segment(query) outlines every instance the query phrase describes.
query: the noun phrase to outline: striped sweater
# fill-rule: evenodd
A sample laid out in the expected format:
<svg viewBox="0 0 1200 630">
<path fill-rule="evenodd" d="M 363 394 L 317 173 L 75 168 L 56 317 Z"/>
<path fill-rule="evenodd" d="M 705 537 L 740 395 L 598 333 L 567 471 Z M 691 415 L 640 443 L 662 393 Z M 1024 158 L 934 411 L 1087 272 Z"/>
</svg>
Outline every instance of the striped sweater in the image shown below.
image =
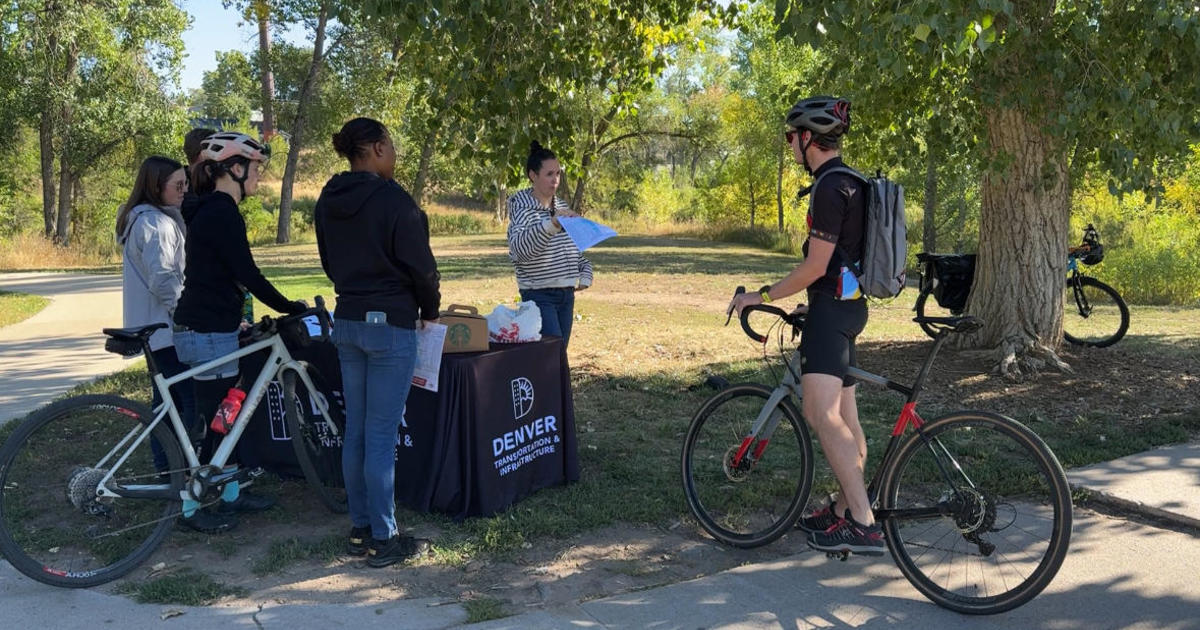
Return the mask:
<svg viewBox="0 0 1200 630">
<path fill-rule="evenodd" d="M 540 204 L 532 193 L 532 188 L 526 188 L 508 198 L 509 225 L 507 234 L 511 259 L 514 264 L 519 289 L 533 289 L 590 286 L 593 280 L 591 263 L 583 257 L 577 247 L 565 231 L 553 224 L 550 209 Z M 554 201 L 556 211 L 568 209 L 569 205 L 556 197 Z"/>
</svg>

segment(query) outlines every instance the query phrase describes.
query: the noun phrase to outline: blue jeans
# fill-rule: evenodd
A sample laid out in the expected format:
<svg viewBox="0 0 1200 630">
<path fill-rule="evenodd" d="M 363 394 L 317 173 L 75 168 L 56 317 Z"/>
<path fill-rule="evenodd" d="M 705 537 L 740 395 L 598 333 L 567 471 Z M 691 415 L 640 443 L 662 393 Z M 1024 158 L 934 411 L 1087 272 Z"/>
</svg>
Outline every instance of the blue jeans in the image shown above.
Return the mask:
<svg viewBox="0 0 1200 630">
<path fill-rule="evenodd" d="M 568 345 L 574 317 L 573 311 L 575 296 L 575 288 L 548 288 L 546 289 L 521 289 L 520 294 L 522 301 L 533 301 L 540 310 L 542 322 L 541 335 L 562 336 L 564 348 Z"/>
<path fill-rule="evenodd" d="M 371 527 L 373 537 L 382 541 L 397 533 L 394 497 L 396 442 L 416 362 L 416 331 L 384 324 L 372 324 L 340 318 L 333 328 L 332 341 L 337 347 L 341 367 L 346 416 L 342 463 L 350 516 L 354 527 Z"/>
<path fill-rule="evenodd" d="M 176 330 L 173 335 L 176 353 L 180 361 L 193 367 L 239 350 L 238 331 L 212 333 L 202 333 L 189 330 L 184 331 Z M 204 371 L 194 376 L 193 380 L 213 380 L 237 376 L 239 369 L 239 362 L 235 359 Z"/>
</svg>

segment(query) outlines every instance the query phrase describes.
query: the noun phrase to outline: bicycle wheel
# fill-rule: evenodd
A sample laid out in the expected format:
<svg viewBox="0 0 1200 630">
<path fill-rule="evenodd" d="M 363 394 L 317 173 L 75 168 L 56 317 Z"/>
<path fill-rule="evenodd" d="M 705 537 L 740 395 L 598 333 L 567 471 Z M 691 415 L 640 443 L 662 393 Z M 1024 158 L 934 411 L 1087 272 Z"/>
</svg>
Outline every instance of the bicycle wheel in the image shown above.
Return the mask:
<svg viewBox="0 0 1200 630">
<path fill-rule="evenodd" d="M 1072 279 L 1068 279 L 1064 296 L 1064 338 L 1072 344 L 1099 347 L 1105 347 L 1115 344 L 1125 335 L 1129 325 L 1129 312 L 1128 307 L 1117 291 L 1108 285 L 1088 276 L 1080 276 L 1080 287 L 1075 287 Z"/>
<path fill-rule="evenodd" d="M 930 291 L 924 291 L 918 295 L 914 307 L 917 317 L 949 317 L 961 314 L 961 310 L 957 312 L 941 307 L 933 297 Z M 931 325 L 922 323 L 921 322 L 920 327 L 930 338 L 936 338 L 937 329 Z"/>
<path fill-rule="evenodd" d="M 682 478 L 688 505 L 704 530 L 720 542 L 742 548 L 752 548 L 770 543 L 789 531 L 807 502 L 813 475 L 813 457 L 810 437 L 799 413 L 788 399 L 783 400 L 774 413 L 778 424 L 767 440 L 752 440 L 738 464 L 733 463 L 771 392 L 767 387 L 755 384 L 742 384 L 727 388 L 706 401 L 692 419 L 682 451 Z"/>
<path fill-rule="evenodd" d="M 309 394 L 294 372 L 288 370 L 282 375 L 284 408 L 288 429 L 299 466 L 308 482 L 324 505 L 333 513 L 346 513 L 348 508 L 341 467 L 341 450 L 345 427 L 344 416 L 335 401 L 327 400 L 328 414 L 336 429 L 336 435 L 330 430 L 324 418 L 318 412 L 308 413 L 314 408 L 310 400 Z M 323 385 L 324 380 L 316 370 L 308 369 L 308 376 L 318 391 L 328 391 Z"/>
<path fill-rule="evenodd" d="M 175 435 L 161 422 L 152 432 L 166 454 L 169 478 L 175 499 L 149 498 L 98 498 L 94 489 L 153 417 L 145 405 L 110 395 L 87 395 L 60 401 L 38 411 L 20 425 L 0 449 L 0 550 L 16 569 L 35 580 L 59 587 L 88 587 L 108 582 L 128 573 L 149 557 L 169 532 L 182 507 L 178 495 L 184 486 L 185 463 Z M 122 487 L 163 483 L 153 461 L 149 438 L 134 447 L 111 481 Z"/>
<path fill-rule="evenodd" d="M 987 412 L 956 412 L 923 425 L 923 434 L 912 434 L 889 463 L 882 486 L 881 513 L 888 546 L 901 571 L 919 591 L 940 606 L 966 614 L 994 614 L 1020 606 L 1041 592 L 1055 576 L 1066 554 L 1071 531 L 1072 505 L 1067 479 L 1057 459 L 1038 436 L 1015 420 Z"/>
</svg>

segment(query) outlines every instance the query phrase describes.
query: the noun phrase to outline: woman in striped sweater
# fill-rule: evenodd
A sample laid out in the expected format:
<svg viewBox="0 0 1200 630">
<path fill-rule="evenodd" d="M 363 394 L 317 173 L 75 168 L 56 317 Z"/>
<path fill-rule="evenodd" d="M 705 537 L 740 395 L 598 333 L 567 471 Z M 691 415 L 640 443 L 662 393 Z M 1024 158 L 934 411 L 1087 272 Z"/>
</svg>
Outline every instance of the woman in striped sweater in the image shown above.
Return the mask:
<svg viewBox="0 0 1200 630">
<path fill-rule="evenodd" d="M 509 225 L 507 233 L 511 258 L 514 264 L 521 300 L 534 302 L 540 309 L 542 321 L 541 334 L 559 336 L 568 344 L 572 326 L 575 291 L 588 288 L 593 280 L 591 263 L 584 257 L 558 221 L 560 217 L 578 217 L 564 201 L 555 196 L 562 172 L 555 154 L 533 141 L 526 166 L 532 186 L 513 195 L 508 199 Z"/>
</svg>

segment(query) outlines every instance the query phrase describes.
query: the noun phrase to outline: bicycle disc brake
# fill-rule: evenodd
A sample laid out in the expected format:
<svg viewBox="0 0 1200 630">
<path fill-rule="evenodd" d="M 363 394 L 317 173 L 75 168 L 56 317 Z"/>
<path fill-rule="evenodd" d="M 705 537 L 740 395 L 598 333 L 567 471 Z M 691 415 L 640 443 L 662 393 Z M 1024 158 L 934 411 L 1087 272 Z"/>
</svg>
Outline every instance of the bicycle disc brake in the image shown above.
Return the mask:
<svg viewBox="0 0 1200 630">
<path fill-rule="evenodd" d="M 996 518 L 996 498 L 985 495 L 975 488 L 966 488 L 960 490 L 955 498 L 950 500 L 952 507 L 956 526 L 962 534 L 964 539 L 977 546 L 982 556 L 989 556 L 995 551 L 995 545 L 983 539 L 982 534 L 992 531 Z"/>
<path fill-rule="evenodd" d="M 736 466 L 733 461 L 742 445 L 736 444 L 728 449 L 723 458 L 723 469 L 727 479 L 736 483 L 744 482 L 748 478 L 753 466 L 749 453 L 745 454 Z"/>
</svg>

